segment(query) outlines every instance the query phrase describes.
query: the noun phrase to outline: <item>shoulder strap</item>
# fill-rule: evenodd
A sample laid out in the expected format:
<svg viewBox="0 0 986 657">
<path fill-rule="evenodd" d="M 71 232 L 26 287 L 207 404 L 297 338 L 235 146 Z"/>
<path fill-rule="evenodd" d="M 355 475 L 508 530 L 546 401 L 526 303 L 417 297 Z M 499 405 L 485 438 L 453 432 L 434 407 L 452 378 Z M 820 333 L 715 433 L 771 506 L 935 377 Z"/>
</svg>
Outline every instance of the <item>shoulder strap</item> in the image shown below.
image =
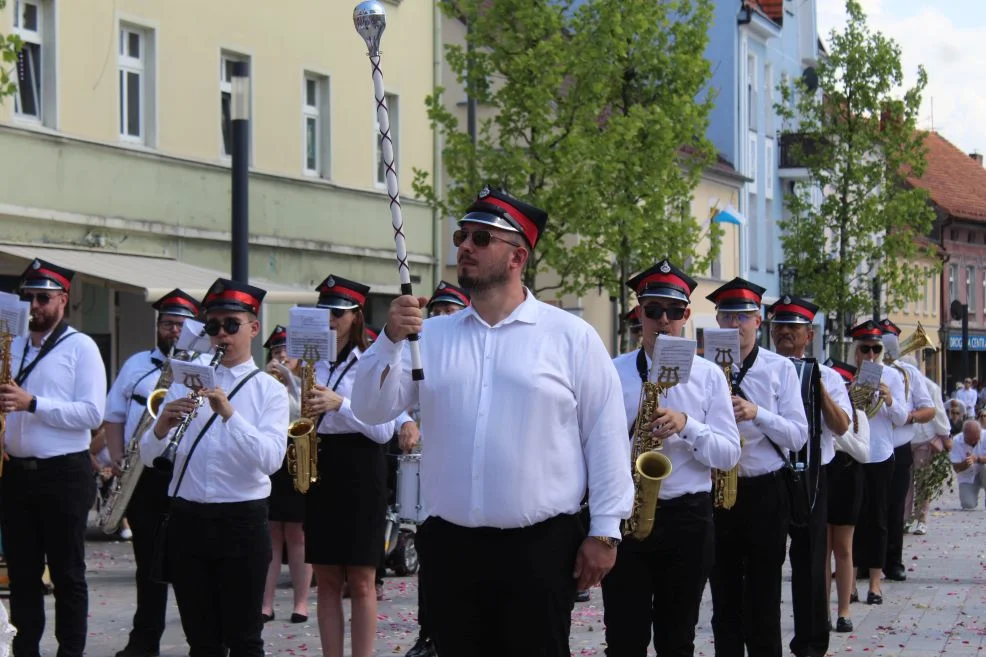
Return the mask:
<svg viewBox="0 0 986 657">
<path fill-rule="evenodd" d="M 174 492 L 171 497 L 176 498 L 191 458 L 196 448 L 205 434 L 212 425 L 217 417 L 217 413 L 213 413 L 198 434 L 195 439 L 183 464 Z M 259 368 L 253 370 L 236 385 L 226 399 L 231 400 L 242 387 L 251 379 L 261 372 Z"/>
<path fill-rule="evenodd" d="M 141 406 L 145 405 L 147 401 L 146 397 L 136 394 L 135 390 L 140 383 L 149 376 L 161 370 L 164 364 L 164 362 L 151 356 L 150 359 L 154 367 L 139 377 L 134 383 L 131 389 L 130 401 L 137 403 Z M 149 353 L 153 354 L 153 350 Z"/>
<path fill-rule="evenodd" d="M 26 338 L 25 344 L 18 373 L 15 379 L 17 385 L 22 386 L 28 376 L 42 359 L 56 347 L 59 343 L 79 332 L 65 334 L 70 325 L 62 321 L 45 341 L 40 350 L 39 354 L 26 368 L 24 363 L 30 344 L 30 336 Z"/>
</svg>

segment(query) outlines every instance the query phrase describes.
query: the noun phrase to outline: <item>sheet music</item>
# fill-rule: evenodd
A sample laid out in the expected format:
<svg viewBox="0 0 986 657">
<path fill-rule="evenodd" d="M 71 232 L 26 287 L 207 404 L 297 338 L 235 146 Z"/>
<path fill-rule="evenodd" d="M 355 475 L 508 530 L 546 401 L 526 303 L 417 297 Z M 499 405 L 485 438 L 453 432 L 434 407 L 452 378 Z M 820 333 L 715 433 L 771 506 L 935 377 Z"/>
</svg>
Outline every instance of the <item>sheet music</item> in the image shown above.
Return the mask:
<svg viewBox="0 0 986 657">
<path fill-rule="evenodd" d="M 204 323 L 191 319 L 186 319 L 183 326 L 175 347 L 176 351 L 185 351 L 201 353 L 211 352 L 213 349 L 210 337 L 204 332 Z"/>
<path fill-rule="evenodd" d="M 693 361 L 697 347 L 697 341 L 689 339 L 665 335 L 658 335 L 652 356 L 652 365 L 648 380 L 653 383 L 668 383 L 675 384 L 688 382 Z"/>
<path fill-rule="evenodd" d="M 171 367 L 174 374 L 174 382 L 184 385 L 190 389 L 197 390 L 204 388 L 212 388 L 216 386 L 215 370 L 207 364 L 203 364 L 178 360 L 171 360 Z"/>
<path fill-rule="evenodd" d="M 868 385 L 874 389 L 878 389 L 881 382 L 882 374 L 884 367 L 882 364 L 870 361 L 863 361 L 858 370 L 856 380 L 858 385 Z"/>
<path fill-rule="evenodd" d="M 704 358 L 711 361 L 721 368 L 727 365 L 740 364 L 742 360 L 740 348 L 738 328 L 708 328 L 703 330 L 704 344 Z"/>
<path fill-rule="evenodd" d="M 900 357 L 899 337 L 891 333 L 882 335 L 882 339 L 886 353 L 890 355 L 895 360 Z"/>
<path fill-rule="evenodd" d="M 320 360 L 334 361 L 337 357 L 336 348 L 336 333 L 330 327 L 329 321 L 330 313 L 329 309 L 295 307 L 290 310 L 290 322 L 287 333 L 287 351 L 289 357 L 315 361 Z"/>
<path fill-rule="evenodd" d="M 0 331 L 15 336 L 24 335 L 28 333 L 30 314 L 30 302 L 21 301 L 17 295 L 0 292 Z"/>
</svg>

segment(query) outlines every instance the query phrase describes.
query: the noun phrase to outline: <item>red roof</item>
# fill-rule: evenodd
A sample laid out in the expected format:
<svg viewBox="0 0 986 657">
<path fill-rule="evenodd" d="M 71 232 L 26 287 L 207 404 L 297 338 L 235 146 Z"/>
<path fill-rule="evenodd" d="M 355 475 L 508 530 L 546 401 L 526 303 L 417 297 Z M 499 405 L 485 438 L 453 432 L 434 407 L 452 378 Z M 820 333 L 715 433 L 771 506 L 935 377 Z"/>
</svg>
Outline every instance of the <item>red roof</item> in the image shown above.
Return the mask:
<svg viewBox="0 0 986 657">
<path fill-rule="evenodd" d="M 776 22 L 780 23 L 783 18 L 783 0 L 759 0 L 759 3 L 763 11 L 772 19 Z"/>
<path fill-rule="evenodd" d="M 932 201 L 950 215 L 957 218 L 981 221 L 986 221 L 986 168 L 967 154 L 935 132 L 927 132 L 925 136 L 924 144 L 927 150 L 926 157 L 927 166 L 921 178 L 908 177 L 908 183 L 927 190 Z"/>
</svg>

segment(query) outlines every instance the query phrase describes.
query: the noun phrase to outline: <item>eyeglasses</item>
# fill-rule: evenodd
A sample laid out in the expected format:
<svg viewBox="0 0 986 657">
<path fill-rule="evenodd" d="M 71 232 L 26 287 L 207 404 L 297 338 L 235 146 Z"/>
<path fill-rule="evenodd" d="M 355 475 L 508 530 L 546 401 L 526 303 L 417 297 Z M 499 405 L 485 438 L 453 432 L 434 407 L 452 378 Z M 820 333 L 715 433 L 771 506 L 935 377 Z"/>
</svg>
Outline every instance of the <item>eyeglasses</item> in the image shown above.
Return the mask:
<svg viewBox="0 0 986 657">
<path fill-rule="evenodd" d="M 664 307 L 656 305 L 645 306 L 643 310 L 646 317 L 653 320 L 659 320 L 666 315 L 669 321 L 674 321 L 681 320 L 684 316 L 686 308 L 678 307 Z"/>
<path fill-rule="evenodd" d="M 221 321 L 217 319 L 210 319 L 205 323 L 204 328 L 206 334 L 213 337 L 217 336 L 222 328 L 228 335 L 233 335 L 237 333 L 244 324 L 248 324 L 250 322 L 240 322 L 230 316 Z"/>
<path fill-rule="evenodd" d="M 52 294 L 47 292 L 42 292 L 34 294 L 23 292 L 20 295 L 20 300 L 26 302 L 31 303 L 35 301 L 37 302 L 39 306 L 45 306 L 54 298 Z"/>
<path fill-rule="evenodd" d="M 878 355 L 883 351 L 883 345 L 867 345 L 863 344 L 858 346 L 862 354 L 868 354 L 872 352 L 873 354 Z"/>
<path fill-rule="evenodd" d="M 484 248 L 488 246 L 492 240 L 501 241 L 515 247 L 520 247 L 520 244 L 504 239 L 494 235 L 488 230 L 477 230 L 470 233 L 460 229 L 453 232 L 453 246 L 460 247 L 467 239 L 471 239 L 475 247 Z"/>
<path fill-rule="evenodd" d="M 332 308 L 330 310 L 332 317 L 338 319 L 344 316 L 347 311 L 346 309 Z"/>
<path fill-rule="evenodd" d="M 738 322 L 740 324 L 747 324 L 753 322 L 759 315 L 751 313 L 738 313 L 731 312 L 729 313 L 718 313 L 716 317 L 718 322 L 721 324 L 728 324 L 734 321 Z"/>
<path fill-rule="evenodd" d="M 180 330 L 183 326 L 184 322 L 164 320 L 158 322 L 158 326 L 163 329 L 168 331 L 178 329 Z"/>
</svg>

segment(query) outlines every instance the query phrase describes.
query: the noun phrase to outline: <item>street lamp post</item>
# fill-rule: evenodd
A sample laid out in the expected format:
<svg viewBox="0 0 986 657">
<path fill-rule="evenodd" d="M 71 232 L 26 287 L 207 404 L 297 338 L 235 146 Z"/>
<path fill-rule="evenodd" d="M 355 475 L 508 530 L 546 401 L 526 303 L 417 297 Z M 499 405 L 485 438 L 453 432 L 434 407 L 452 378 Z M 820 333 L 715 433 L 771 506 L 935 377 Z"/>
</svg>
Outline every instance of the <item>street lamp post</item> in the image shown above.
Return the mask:
<svg viewBox="0 0 986 657">
<path fill-rule="evenodd" d="M 250 84 L 248 66 L 246 62 L 233 62 L 231 73 L 231 168 L 232 172 L 231 193 L 231 268 L 233 281 L 248 283 L 248 244 L 249 236 L 248 199 Z"/>
</svg>

